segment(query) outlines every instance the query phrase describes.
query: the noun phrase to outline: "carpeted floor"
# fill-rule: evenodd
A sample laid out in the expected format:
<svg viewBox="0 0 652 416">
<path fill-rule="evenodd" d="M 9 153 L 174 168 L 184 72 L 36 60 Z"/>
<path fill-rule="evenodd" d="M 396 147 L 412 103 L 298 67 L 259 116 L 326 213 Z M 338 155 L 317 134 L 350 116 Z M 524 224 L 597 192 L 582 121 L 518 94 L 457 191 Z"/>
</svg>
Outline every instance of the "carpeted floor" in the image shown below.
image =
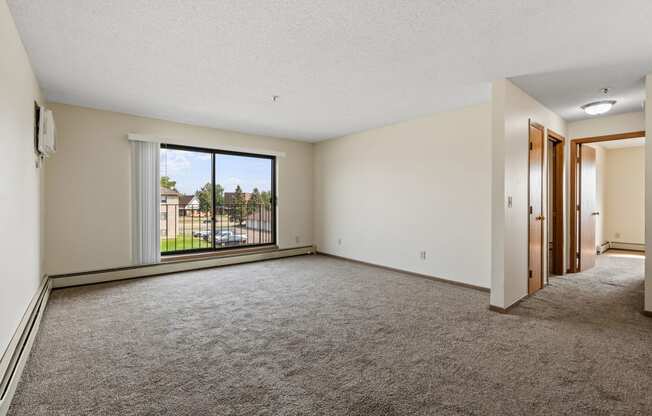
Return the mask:
<svg viewBox="0 0 652 416">
<path fill-rule="evenodd" d="M 54 291 L 9 414 L 14 415 L 578 415 L 652 415 L 652 320 L 641 315 L 643 288 L 643 258 L 600 256 L 597 267 L 589 272 L 550 280 L 552 284 L 505 315 L 488 311 L 488 293 L 322 256 L 306 256 L 203 271 Z"/>
</svg>

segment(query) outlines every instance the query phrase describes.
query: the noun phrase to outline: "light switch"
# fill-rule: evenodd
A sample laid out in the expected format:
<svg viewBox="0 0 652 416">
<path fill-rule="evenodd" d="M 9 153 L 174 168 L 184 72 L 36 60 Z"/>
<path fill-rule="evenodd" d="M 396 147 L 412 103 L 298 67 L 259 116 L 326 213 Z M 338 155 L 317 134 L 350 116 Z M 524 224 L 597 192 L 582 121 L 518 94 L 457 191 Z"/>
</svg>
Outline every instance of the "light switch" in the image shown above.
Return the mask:
<svg viewBox="0 0 652 416">
<path fill-rule="evenodd" d="M 512 196 L 508 196 L 507 201 L 507 206 L 508 208 L 512 208 L 513 203 Z"/>
</svg>

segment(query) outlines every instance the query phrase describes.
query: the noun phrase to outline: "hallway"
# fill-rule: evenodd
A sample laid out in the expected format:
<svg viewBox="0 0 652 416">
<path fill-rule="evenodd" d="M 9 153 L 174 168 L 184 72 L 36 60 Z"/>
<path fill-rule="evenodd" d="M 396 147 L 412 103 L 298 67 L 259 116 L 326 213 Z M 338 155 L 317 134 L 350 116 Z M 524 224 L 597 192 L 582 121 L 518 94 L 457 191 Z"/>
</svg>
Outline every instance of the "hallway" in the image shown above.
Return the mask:
<svg viewBox="0 0 652 416">
<path fill-rule="evenodd" d="M 513 310 L 514 314 L 555 320 L 614 325 L 618 323 L 645 324 L 647 318 L 640 313 L 643 308 L 644 274 L 645 258 L 642 253 L 614 250 L 610 250 L 596 258 L 596 266 L 584 272 L 550 277 L 550 284 Z"/>
</svg>

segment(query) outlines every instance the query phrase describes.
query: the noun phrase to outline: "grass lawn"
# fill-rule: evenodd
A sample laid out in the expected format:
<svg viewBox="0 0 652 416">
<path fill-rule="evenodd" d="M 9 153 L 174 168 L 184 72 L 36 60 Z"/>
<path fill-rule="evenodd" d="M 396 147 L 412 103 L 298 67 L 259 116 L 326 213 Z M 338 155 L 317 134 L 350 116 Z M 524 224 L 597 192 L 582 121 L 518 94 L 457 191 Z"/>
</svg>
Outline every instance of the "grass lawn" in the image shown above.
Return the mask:
<svg viewBox="0 0 652 416">
<path fill-rule="evenodd" d="M 162 253 L 170 251 L 176 251 L 193 249 L 204 248 L 210 248 L 211 246 L 210 242 L 208 242 L 200 238 L 193 237 L 190 235 L 177 235 L 176 239 L 172 238 L 168 239 L 161 239 L 160 245 Z"/>
</svg>

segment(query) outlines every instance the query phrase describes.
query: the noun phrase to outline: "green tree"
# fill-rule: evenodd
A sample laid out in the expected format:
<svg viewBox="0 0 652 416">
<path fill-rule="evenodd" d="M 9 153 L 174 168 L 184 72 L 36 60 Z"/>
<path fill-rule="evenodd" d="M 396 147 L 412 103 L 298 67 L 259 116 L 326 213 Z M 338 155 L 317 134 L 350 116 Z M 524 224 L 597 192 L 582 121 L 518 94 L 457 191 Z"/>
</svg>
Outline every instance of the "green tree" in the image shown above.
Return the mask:
<svg viewBox="0 0 652 416">
<path fill-rule="evenodd" d="M 247 213 L 250 214 L 255 212 L 259 210 L 262 202 L 261 192 L 257 189 L 259 188 L 254 188 L 251 195 L 250 199 L 247 202 Z"/>
<path fill-rule="evenodd" d="M 224 188 L 220 184 L 216 184 L 215 187 L 216 199 L 216 203 L 218 207 L 222 207 L 224 204 Z"/>
<path fill-rule="evenodd" d="M 210 212 L 212 204 L 211 183 L 206 183 L 200 190 L 196 192 L 196 196 L 199 201 L 199 205 L 200 211 L 206 213 Z M 224 205 L 224 188 L 219 184 L 215 184 L 216 202 L 218 208 Z"/>
<path fill-rule="evenodd" d="M 160 179 L 160 186 L 170 190 L 177 191 L 176 186 L 177 182 L 170 179 L 170 177 L 166 176 L 161 176 Z"/>
<path fill-rule="evenodd" d="M 261 194 L 260 198 L 261 200 L 261 204 L 266 208 L 272 207 L 271 206 L 271 192 L 269 191 L 262 191 Z"/>
<path fill-rule="evenodd" d="M 211 183 L 206 183 L 201 189 L 197 191 L 195 195 L 199 201 L 199 206 L 200 212 L 207 213 L 210 211 L 212 203 Z"/>
<path fill-rule="evenodd" d="M 230 208 L 232 210 L 231 214 L 232 220 L 238 224 L 240 224 L 244 221 L 246 214 L 246 203 L 245 196 L 243 192 L 241 187 L 237 184 L 234 194 L 234 206 Z"/>
</svg>

